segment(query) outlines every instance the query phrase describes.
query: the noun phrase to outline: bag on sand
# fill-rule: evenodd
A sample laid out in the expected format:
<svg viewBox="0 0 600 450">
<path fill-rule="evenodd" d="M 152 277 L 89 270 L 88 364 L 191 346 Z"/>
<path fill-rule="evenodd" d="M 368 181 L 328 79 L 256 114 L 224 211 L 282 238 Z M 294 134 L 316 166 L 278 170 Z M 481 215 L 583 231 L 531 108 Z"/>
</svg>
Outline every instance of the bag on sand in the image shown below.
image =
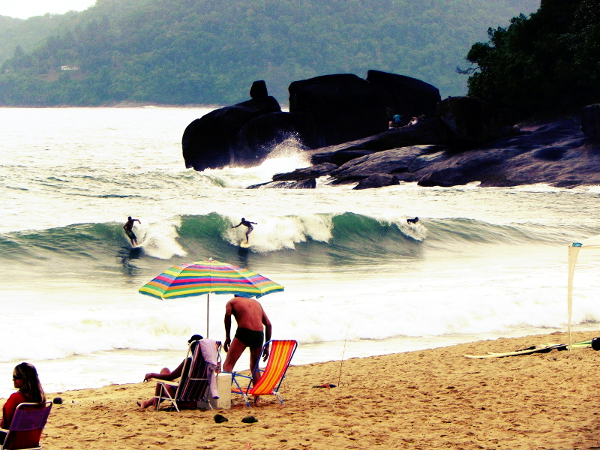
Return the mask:
<svg viewBox="0 0 600 450">
<path fill-rule="evenodd" d="M 592 339 L 591 344 L 592 348 L 597 351 L 600 350 L 600 338 L 596 337 Z"/>
</svg>

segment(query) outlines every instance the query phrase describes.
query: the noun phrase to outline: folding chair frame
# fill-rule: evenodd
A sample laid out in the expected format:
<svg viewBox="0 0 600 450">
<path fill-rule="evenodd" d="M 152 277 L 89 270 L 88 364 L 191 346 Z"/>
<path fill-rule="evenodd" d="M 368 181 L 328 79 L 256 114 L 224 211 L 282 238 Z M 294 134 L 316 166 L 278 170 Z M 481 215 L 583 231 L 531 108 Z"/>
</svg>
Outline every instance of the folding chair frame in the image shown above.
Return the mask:
<svg viewBox="0 0 600 450">
<path fill-rule="evenodd" d="M 232 393 L 242 395 L 247 406 L 252 407 L 248 396 L 253 394 L 251 392 L 252 388 L 254 374 L 259 373 L 264 373 L 266 369 L 260 369 L 260 357 L 253 371 L 251 376 L 239 374 L 240 373 L 232 372 L 232 384 L 237 385 L 237 391 L 232 391 Z M 298 345 L 296 341 L 294 341 L 294 347 L 288 360 L 285 368 L 277 386 L 273 388 L 271 394 L 276 396 L 279 402 L 283 405 L 283 399 L 279 391 L 280 387 L 286 376 L 290 364 Z M 250 379 L 245 389 L 241 387 L 237 379 L 238 377 Z M 270 340 L 262 346 L 261 355 L 262 355 L 266 346 L 278 341 L 276 340 Z"/>
<path fill-rule="evenodd" d="M 184 388 L 185 383 L 181 381 L 193 380 L 191 381 L 204 381 L 211 382 L 206 378 L 194 378 L 189 376 L 189 372 L 196 360 L 192 351 L 192 344 L 196 342 L 198 343 L 194 352 L 197 352 L 196 357 L 202 357 L 201 349 L 198 341 L 195 341 L 189 344 L 184 366 L 182 371 L 182 375 L 179 381 L 170 381 L 152 378 L 147 381 L 156 381 L 160 386 L 159 395 L 152 397 L 158 400 L 155 411 L 159 410 L 161 402 L 165 401 L 169 402 L 173 405 L 177 412 L 180 412 L 179 408 L 177 404 L 179 400 L 180 391 Z M 171 396 L 166 386 L 177 387 L 176 391 L 174 396 Z M 218 366 L 220 366 L 220 350 L 218 352 Z M 221 342 L 216 341 L 219 349 L 221 348 Z M 207 402 L 210 408 L 213 409 L 209 402 Z M 190 361 L 190 354 L 192 355 L 192 359 Z"/>
</svg>

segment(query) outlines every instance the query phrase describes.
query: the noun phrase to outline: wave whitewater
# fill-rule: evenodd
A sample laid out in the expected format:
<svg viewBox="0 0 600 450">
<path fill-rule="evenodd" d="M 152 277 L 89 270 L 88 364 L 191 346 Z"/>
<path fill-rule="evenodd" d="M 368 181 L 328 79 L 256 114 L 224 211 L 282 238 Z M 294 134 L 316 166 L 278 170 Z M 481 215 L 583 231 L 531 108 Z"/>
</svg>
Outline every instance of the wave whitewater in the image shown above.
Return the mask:
<svg viewBox="0 0 600 450">
<path fill-rule="evenodd" d="M 423 247 L 439 251 L 453 251 L 459 246 L 472 245 L 517 245 L 527 243 L 556 243 L 557 239 L 564 238 L 560 229 L 550 229 L 540 224 L 501 225 L 468 219 L 422 219 L 417 226 L 406 224 L 406 217 L 375 217 L 351 213 L 337 214 L 318 214 L 254 217 L 250 220 L 258 223 L 250 236 L 251 247 L 249 253 L 274 263 L 282 263 L 303 266 L 309 257 L 311 264 L 363 263 L 376 260 L 421 258 Z M 183 215 L 167 223 L 145 223 L 135 228 L 141 247 L 133 250 L 119 223 L 79 224 L 36 231 L 13 232 L 0 235 L 0 264 L 64 258 L 80 260 L 99 260 L 133 252 L 136 258 L 145 257 L 166 260 L 182 258 L 193 259 L 205 259 L 209 256 L 225 259 L 235 259 L 240 253 L 239 243 L 244 239 L 245 227 L 231 229 L 232 225 L 239 223 L 239 218 L 212 213 L 206 215 Z"/>
</svg>

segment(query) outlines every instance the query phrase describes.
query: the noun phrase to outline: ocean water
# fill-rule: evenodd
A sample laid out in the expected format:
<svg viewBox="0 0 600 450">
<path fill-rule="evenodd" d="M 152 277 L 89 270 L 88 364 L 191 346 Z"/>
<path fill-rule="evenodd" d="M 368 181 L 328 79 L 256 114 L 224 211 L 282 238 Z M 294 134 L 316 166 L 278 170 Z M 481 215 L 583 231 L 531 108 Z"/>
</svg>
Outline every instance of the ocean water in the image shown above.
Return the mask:
<svg viewBox="0 0 600 450">
<path fill-rule="evenodd" d="M 567 319 L 567 245 L 600 233 L 599 187 L 559 189 L 539 185 L 510 188 L 480 188 L 475 184 L 452 188 L 422 188 L 410 183 L 376 190 L 351 191 L 352 186 L 330 186 L 321 178 L 315 190 L 246 190 L 247 186 L 270 180 L 273 174 L 309 165 L 294 136 L 272 150 L 270 158 L 259 167 L 207 170 L 201 173 L 184 168 L 180 142 L 184 128 L 193 120 L 209 112 L 210 108 L 139 107 L 135 108 L 72 108 L 38 109 L 0 108 L 0 273 L 3 343 L 0 353 L 0 397 L 12 393 L 11 371 L 21 360 L 35 364 L 47 392 L 142 381 L 145 372 L 176 366 L 185 355 L 187 338 L 195 332 L 223 340 L 223 307 L 231 295 L 211 295 L 207 315 L 207 296 L 161 301 L 138 293 L 140 287 L 173 264 L 211 258 L 251 268 L 285 286 L 285 291 L 260 298 L 274 326 L 274 338 L 299 340 L 295 364 L 423 349 L 482 339 L 566 331 Z M 598 293 L 600 256 L 582 252 L 576 271 L 573 318 L 576 330 L 596 330 L 600 319 Z M 249 252 L 238 248 L 245 230 L 229 228 L 243 217 L 256 223 Z M 133 250 L 121 227 L 129 215 L 142 221 L 134 228 L 142 247 Z M 409 226 L 405 219 L 419 216 L 419 226 Z M 246 368 L 249 359 L 245 354 L 235 368 Z"/>
</svg>

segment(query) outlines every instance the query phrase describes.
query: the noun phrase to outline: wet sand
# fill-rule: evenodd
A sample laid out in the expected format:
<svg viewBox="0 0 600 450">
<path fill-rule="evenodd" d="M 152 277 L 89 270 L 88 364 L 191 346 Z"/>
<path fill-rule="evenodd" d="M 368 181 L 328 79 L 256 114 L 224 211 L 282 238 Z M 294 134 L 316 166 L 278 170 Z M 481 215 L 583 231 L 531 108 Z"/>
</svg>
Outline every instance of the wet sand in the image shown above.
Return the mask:
<svg viewBox="0 0 600 450">
<path fill-rule="evenodd" d="M 249 409 L 236 396 L 231 410 L 185 410 L 181 412 L 141 410 L 135 402 L 151 397 L 154 384 L 114 385 L 102 388 L 48 394 L 49 400 L 59 395 L 65 403 L 54 406 L 42 442 L 45 449 L 330 449 L 402 448 L 421 449 L 600 449 L 600 401 L 598 392 L 600 381 L 600 353 L 589 348 L 489 359 L 468 359 L 463 354 L 512 351 L 532 346 L 568 342 L 565 332 L 548 335 L 478 342 L 436 349 L 365 358 L 290 367 L 282 392 L 286 403 L 281 405 L 273 398 L 265 397 L 263 405 Z M 598 333 L 575 333 L 573 342 L 591 340 Z M 215 413 L 223 414 L 229 421 L 219 424 L 214 422 Z M 259 421 L 248 425 L 241 420 L 251 414 Z M 312 386 L 332 383 L 339 386 L 334 388 L 316 388 Z"/>
</svg>

